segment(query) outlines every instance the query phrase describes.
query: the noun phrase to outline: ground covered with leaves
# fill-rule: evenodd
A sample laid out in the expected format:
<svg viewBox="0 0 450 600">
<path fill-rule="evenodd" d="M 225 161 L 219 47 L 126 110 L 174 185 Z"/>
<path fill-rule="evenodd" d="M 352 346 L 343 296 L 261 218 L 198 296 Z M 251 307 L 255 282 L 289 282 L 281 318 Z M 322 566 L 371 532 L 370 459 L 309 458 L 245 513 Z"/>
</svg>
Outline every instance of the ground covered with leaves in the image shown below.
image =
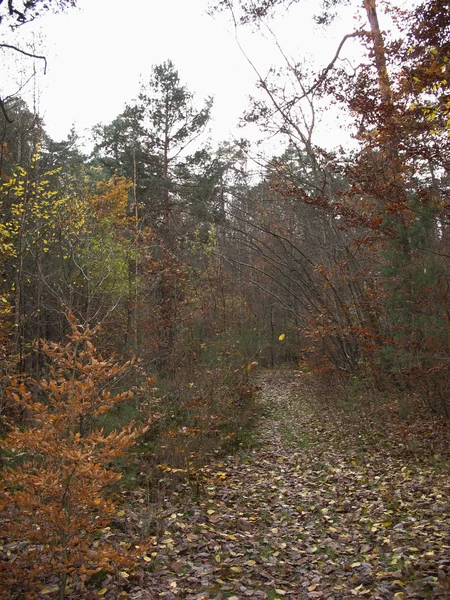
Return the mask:
<svg viewBox="0 0 450 600">
<path fill-rule="evenodd" d="M 353 405 L 359 394 L 346 405 L 337 406 L 323 397 L 326 390 L 318 389 L 310 375 L 297 372 L 261 374 L 260 409 L 262 413 L 255 446 L 203 468 L 197 490 L 192 483 L 183 485 L 166 498 L 162 520 L 156 519 L 149 530 L 149 544 L 141 566 L 129 578 L 134 582 L 128 596 L 134 599 L 232 599 L 257 598 L 274 600 L 283 598 L 343 600 L 354 597 L 371 599 L 450 598 L 450 479 L 447 450 L 449 427 L 444 420 L 417 421 L 417 414 L 412 419 L 404 406 L 391 404 L 391 416 L 382 420 L 369 402 L 367 408 Z"/>
<path fill-rule="evenodd" d="M 119 573 L 102 572 L 70 579 L 66 593 L 67 598 L 151 600 L 296 599 L 343 600 L 353 598 L 388 600 L 435 598 L 450 599 L 450 422 L 428 414 L 402 398 L 374 396 L 356 380 L 352 389 L 343 392 L 319 382 L 315 376 L 297 371 L 261 372 L 257 379 L 261 388 L 254 405 L 259 416 L 253 438 L 237 452 L 216 458 L 188 478 L 182 469 L 161 468 L 159 483 L 161 494 L 156 502 L 150 486 L 123 492 L 124 503 L 110 526 L 101 531 L 99 540 L 93 540 L 92 553 L 99 542 L 133 550 L 134 562 Z M 36 593 L 42 599 L 56 598 L 59 586 L 50 581 Z M 14 547 L 3 546 L 2 551 L 14 555 Z M 235 411 L 246 409 L 238 404 Z"/>
</svg>

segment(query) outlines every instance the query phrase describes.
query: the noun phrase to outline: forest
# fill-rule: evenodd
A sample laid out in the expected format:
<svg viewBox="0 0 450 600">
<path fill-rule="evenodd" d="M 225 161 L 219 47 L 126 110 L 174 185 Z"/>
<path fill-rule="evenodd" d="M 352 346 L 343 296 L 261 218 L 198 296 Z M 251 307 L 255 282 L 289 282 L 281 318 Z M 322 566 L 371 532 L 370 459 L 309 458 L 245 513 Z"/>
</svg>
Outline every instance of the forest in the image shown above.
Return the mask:
<svg viewBox="0 0 450 600">
<path fill-rule="evenodd" d="M 214 143 L 206 135 L 214 111 L 213 98 L 199 99 L 170 59 L 152 66 L 137 98 L 131 98 L 116 119 L 93 128 L 88 152 L 74 128 L 65 141 L 52 140 L 38 111 L 18 94 L 0 94 L 0 589 L 0 600 L 125 598 L 147 600 L 268 599 L 450 599 L 450 4 L 446 1 L 323 0 L 317 3 L 316 24 L 326 29 L 349 4 L 363 16 L 331 52 L 328 67 L 318 70 L 283 53 L 283 40 L 275 40 L 285 65 L 263 74 L 254 66 L 255 92 L 241 121 L 277 141 L 280 150 L 269 157 L 245 137 Z M 21 61 L 46 61 L 39 51 L 8 39 L 45 14 L 74 10 L 77 0 L 0 0 L 0 49 L 15 53 Z M 303 0 L 210 0 L 211 17 L 254 31 Z M 350 144 L 331 149 L 316 144 L 315 125 L 329 110 L 343 113 Z M 358 44 L 357 62 L 340 59 L 347 43 Z M 389 19 L 391 30 L 380 29 L 380 13 Z"/>
</svg>

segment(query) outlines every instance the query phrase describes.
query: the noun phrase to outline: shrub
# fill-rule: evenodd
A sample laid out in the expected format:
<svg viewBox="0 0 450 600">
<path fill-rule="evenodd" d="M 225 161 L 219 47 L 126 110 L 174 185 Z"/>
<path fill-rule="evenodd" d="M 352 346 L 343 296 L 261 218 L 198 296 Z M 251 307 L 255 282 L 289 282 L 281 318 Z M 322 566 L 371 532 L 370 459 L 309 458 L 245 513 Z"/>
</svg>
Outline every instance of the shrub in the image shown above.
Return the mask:
<svg viewBox="0 0 450 600">
<path fill-rule="evenodd" d="M 136 427 L 133 423 L 123 429 L 106 434 L 102 429 L 92 429 L 92 420 L 132 395 L 130 391 L 114 394 L 107 388 L 132 367 L 132 361 L 120 365 L 101 356 L 92 342 L 94 331 L 79 326 L 70 314 L 71 331 L 66 346 L 41 341 L 41 346 L 50 361 L 48 377 L 31 386 L 14 380 L 6 391 L 9 399 L 17 405 L 27 417 L 24 427 L 8 422 L 8 431 L 0 443 L 5 458 L 0 483 L 0 514 L 4 522 L 2 528 L 12 551 L 0 563 L 0 578 L 10 598 L 35 598 L 44 581 L 59 582 L 60 598 L 64 598 L 68 578 L 78 574 L 84 580 L 100 571 L 110 571 L 129 562 L 130 552 L 116 548 L 100 533 L 115 511 L 115 503 L 108 495 L 108 487 L 122 476 L 113 469 L 113 461 L 132 445 L 147 426 Z"/>
</svg>

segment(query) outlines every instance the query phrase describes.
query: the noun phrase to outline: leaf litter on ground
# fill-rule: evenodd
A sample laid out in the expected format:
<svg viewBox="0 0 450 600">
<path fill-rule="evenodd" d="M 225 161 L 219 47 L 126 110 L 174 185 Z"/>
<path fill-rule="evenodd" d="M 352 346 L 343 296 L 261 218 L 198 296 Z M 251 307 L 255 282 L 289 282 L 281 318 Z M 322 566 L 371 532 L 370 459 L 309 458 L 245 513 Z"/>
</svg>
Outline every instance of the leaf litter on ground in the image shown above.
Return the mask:
<svg viewBox="0 0 450 600">
<path fill-rule="evenodd" d="M 314 385 L 314 377 L 301 372 L 284 371 L 260 373 L 259 380 L 262 389 L 258 402 L 262 416 L 257 430 L 258 446 L 212 462 L 197 473 L 197 492 L 187 481 L 167 492 L 157 513 L 148 505 L 148 490 L 137 490 L 128 495 L 128 506 L 117 513 L 117 523 L 104 531 L 114 544 L 139 546 L 141 559 L 132 568 L 124 570 L 115 579 L 108 574 L 87 597 L 178 600 L 308 599 L 345 600 L 352 598 L 388 600 L 435 598 L 441 600 L 450 598 L 450 520 L 449 427 L 446 421 L 427 419 L 407 425 L 393 414 L 387 420 L 377 422 L 377 411 L 345 410 L 325 402 L 323 389 Z M 41 598 L 51 597 L 52 586 L 42 589 Z M 85 597 L 80 587 L 67 597 Z M 149 511 L 153 525 L 148 527 Z"/>
<path fill-rule="evenodd" d="M 186 484 L 167 498 L 168 512 L 161 531 L 151 539 L 151 564 L 140 572 L 139 588 L 130 593 L 131 598 L 235 599 L 258 598 L 272 600 L 277 598 L 342 600 L 352 598 L 397 600 L 415 598 L 450 599 L 450 479 L 445 455 L 440 456 L 439 469 L 427 443 L 429 422 L 415 433 L 416 454 L 393 423 L 389 432 L 384 425 L 377 430 L 370 414 L 366 424 L 361 413 L 352 420 L 346 412 L 327 406 L 306 374 L 281 372 L 261 374 L 262 391 L 259 400 L 264 415 L 259 424 L 258 447 L 220 460 L 201 470 L 202 484 L 200 496 L 195 501 Z M 442 428 L 438 439 L 449 435 L 444 422 L 433 423 Z"/>
</svg>

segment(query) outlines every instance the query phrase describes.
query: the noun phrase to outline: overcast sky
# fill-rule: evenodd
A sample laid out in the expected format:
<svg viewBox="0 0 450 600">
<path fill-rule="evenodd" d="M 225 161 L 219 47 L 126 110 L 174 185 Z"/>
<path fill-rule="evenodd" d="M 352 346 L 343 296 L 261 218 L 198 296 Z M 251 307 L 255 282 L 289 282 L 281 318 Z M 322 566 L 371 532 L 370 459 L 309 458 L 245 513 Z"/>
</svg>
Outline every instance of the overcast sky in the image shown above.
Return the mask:
<svg viewBox="0 0 450 600">
<path fill-rule="evenodd" d="M 182 80 L 194 94 L 199 104 L 204 96 L 213 95 L 215 99 L 211 135 L 216 140 L 243 135 L 236 131 L 236 124 L 247 104 L 248 95 L 254 91 L 256 76 L 237 45 L 232 26 L 224 13 L 213 18 L 205 14 L 209 0 L 84 0 L 78 0 L 79 8 L 62 15 L 50 15 L 35 22 L 45 34 L 45 51 L 48 58 L 47 75 L 38 77 L 36 97 L 49 134 L 55 139 L 65 138 L 73 123 L 81 134 L 99 122 L 108 123 L 120 113 L 125 103 L 138 95 L 139 81 L 147 79 L 152 66 L 171 58 L 179 72 Z M 291 7 L 288 14 L 281 14 L 273 25 L 283 49 L 298 60 L 308 59 L 320 70 L 330 61 L 342 36 L 354 28 L 353 10 L 345 11 L 342 18 L 330 28 L 317 28 L 311 18 L 318 5 L 317 0 L 303 0 Z M 264 36 L 241 27 L 239 37 L 246 52 L 263 75 L 271 65 L 280 63 L 280 57 L 268 33 Z M 37 27 L 29 25 L 19 31 L 29 37 Z M 328 130 L 338 137 L 335 122 L 331 117 Z M 33 85 L 27 96 L 32 97 Z"/>
</svg>

